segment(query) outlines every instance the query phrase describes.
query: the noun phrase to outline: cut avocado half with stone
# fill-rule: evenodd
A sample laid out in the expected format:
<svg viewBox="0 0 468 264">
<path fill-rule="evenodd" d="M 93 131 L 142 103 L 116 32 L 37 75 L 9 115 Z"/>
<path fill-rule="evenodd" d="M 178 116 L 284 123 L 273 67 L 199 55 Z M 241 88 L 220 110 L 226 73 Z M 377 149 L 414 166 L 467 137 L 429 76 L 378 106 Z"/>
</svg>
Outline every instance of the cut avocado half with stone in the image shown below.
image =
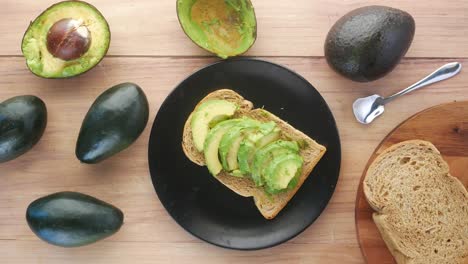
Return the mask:
<svg viewBox="0 0 468 264">
<path fill-rule="evenodd" d="M 46 10 L 35 19 L 29 26 L 22 40 L 22 52 L 26 60 L 27 66 L 31 72 L 38 76 L 46 78 L 65 78 L 75 76 L 83 73 L 91 69 L 101 61 L 107 52 L 110 42 L 110 32 L 108 24 L 102 14 L 93 6 L 85 2 L 79 1 L 64 1 L 53 5 Z"/>
<path fill-rule="evenodd" d="M 237 154 L 242 140 L 244 139 L 246 135 L 254 131 L 259 127 L 261 123 L 255 120 L 251 119 L 247 119 L 240 124 L 232 128 L 222 137 L 219 148 L 219 154 L 222 165 L 225 171 L 232 171 L 238 168 L 237 158 Z"/>
<path fill-rule="evenodd" d="M 298 182 L 296 178 L 301 174 L 302 170 L 303 161 L 302 157 L 297 154 L 287 154 L 276 157 L 272 160 L 264 172 L 263 176 L 265 183 L 265 190 L 271 194 L 275 194 L 283 191 L 287 189 L 291 189 L 296 186 Z"/>
<path fill-rule="evenodd" d="M 280 129 L 276 128 L 271 131 L 272 132 L 266 133 L 261 133 L 258 135 L 252 135 L 251 137 L 247 138 L 241 143 L 238 154 L 238 158 L 239 170 L 244 174 L 251 173 L 251 166 L 254 156 L 255 152 L 259 149 L 279 139 L 281 135 Z"/>
<path fill-rule="evenodd" d="M 266 166 L 270 162 L 276 157 L 287 154 L 297 154 L 299 150 L 299 146 L 298 146 L 297 142 L 291 141 L 287 141 L 280 140 L 273 142 L 256 151 L 253 159 L 251 173 L 252 179 L 258 187 L 264 184 L 262 176 L 261 176 Z"/>
<path fill-rule="evenodd" d="M 206 138 L 204 146 L 204 153 L 206 165 L 211 174 L 215 176 L 220 173 L 223 168 L 218 155 L 220 143 L 224 134 L 232 128 L 236 126 L 240 123 L 244 121 L 243 119 L 232 119 L 230 120 L 222 121 L 210 130 Z"/>
<path fill-rule="evenodd" d="M 191 120 L 191 124 L 192 136 L 194 144 L 198 151 L 202 152 L 207 135 L 210 128 L 215 126 L 215 124 L 230 117 L 234 114 L 238 107 L 237 105 L 231 102 L 223 100 L 210 100 L 203 103 L 197 107 Z"/>
<path fill-rule="evenodd" d="M 257 24 L 254 9 L 250 0 L 177 0 L 177 12 L 179 21 L 186 35 L 195 43 L 202 48 L 224 59 L 245 53 L 254 43 L 256 39 Z"/>
</svg>

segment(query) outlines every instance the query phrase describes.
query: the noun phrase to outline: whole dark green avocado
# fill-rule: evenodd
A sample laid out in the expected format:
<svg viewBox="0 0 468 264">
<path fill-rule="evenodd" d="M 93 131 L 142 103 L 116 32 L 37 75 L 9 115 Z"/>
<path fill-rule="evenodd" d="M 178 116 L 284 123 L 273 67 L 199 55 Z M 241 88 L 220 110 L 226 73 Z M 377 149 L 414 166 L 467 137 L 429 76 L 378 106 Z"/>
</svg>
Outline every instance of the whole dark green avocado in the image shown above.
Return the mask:
<svg viewBox="0 0 468 264">
<path fill-rule="evenodd" d="M 140 135 L 143 131 L 147 123 L 149 114 L 149 108 L 147 99 L 142 89 L 134 83 L 122 83 L 107 90 L 97 98 L 89 110 L 82 124 L 76 147 L 76 156 L 81 162 L 91 164 L 97 163 L 125 149 L 133 143 Z"/>
<path fill-rule="evenodd" d="M 85 194 L 74 192 L 59 192 L 38 199 L 32 202 L 27 208 L 26 217 L 28 224 L 33 232 L 41 239 L 51 244 L 64 247 L 74 247 L 86 245 L 111 236 L 119 230 L 123 223 L 124 216 L 121 210 L 110 204 Z"/>
<path fill-rule="evenodd" d="M 38 97 L 30 95 L 24 95 L 11 98 L 5 101 L 0 104 L 0 163 L 12 160 L 27 152 L 39 141 L 43 134 L 47 123 L 47 111 L 44 102 Z"/>
<path fill-rule="evenodd" d="M 333 25 L 327 36 L 325 44 L 325 56 L 329 65 L 338 73 L 354 81 L 363 82 L 372 81 L 382 77 L 392 71 L 406 53 L 412 42 L 415 31 L 415 22 L 411 15 L 401 10 L 383 6 L 368 6 L 353 10 L 342 17 Z"/>
</svg>

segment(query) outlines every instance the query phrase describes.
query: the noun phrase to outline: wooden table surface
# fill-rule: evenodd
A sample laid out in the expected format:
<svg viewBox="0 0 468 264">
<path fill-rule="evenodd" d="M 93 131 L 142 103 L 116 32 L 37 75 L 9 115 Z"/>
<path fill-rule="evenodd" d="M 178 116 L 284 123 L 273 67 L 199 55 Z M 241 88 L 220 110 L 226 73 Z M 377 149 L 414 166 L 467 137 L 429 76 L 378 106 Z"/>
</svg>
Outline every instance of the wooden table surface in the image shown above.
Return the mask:
<svg viewBox="0 0 468 264">
<path fill-rule="evenodd" d="M 0 102 L 15 95 L 32 94 L 39 96 L 46 102 L 49 112 L 49 122 L 43 138 L 31 151 L 16 160 L 0 165 L 0 263 L 284 263 L 363 263 L 355 232 L 354 215 L 355 196 L 360 176 L 371 153 L 388 132 L 405 119 L 419 111 L 438 104 L 459 100 L 468 100 L 468 72 L 464 71 L 456 77 L 409 95 L 388 105 L 386 114 L 370 126 L 362 126 L 355 121 L 351 109 L 352 101 L 358 97 L 376 93 L 388 95 L 412 83 L 447 62 L 456 60 L 468 66 L 468 0 L 424 1 L 388 0 L 384 1 L 300 0 L 253 0 L 258 20 L 258 41 L 246 56 L 257 57 L 287 66 L 302 75 L 319 90 L 330 106 L 335 116 L 341 135 L 343 154 L 341 175 L 334 196 L 325 211 L 311 227 L 291 241 L 270 249 L 248 252 L 222 249 L 203 242 L 190 235 L 175 223 L 158 200 L 151 183 L 147 162 L 147 145 L 151 126 L 158 109 L 166 96 L 181 80 L 201 67 L 218 60 L 198 48 L 187 39 L 178 25 L 175 9 L 175 0 L 91 0 L 107 19 L 112 30 L 112 41 L 108 56 L 93 70 L 79 77 L 65 80 L 47 80 L 36 77 L 27 70 L 20 50 L 21 38 L 30 21 L 55 0 L 3 0 L 0 10 Z M 354 83 L 339 76 L 328 67 L 323 56 L 323 43 L 327 31 L 338 18 L 352 9 L 369 4 L 380 4 L 404 9 L 413 15 L 416 21 L 416 35 L 407 56 L 393 72 L 383 79 L 370 83 Z M 113 203 L 125 212 L 125 224 L 117 234 L 99 243 L 79 248 L 67 249 L 52 246 L 40 241 L 30 230 L 24 218 L 26 208 L 31 201 L 41 196 L 63 190 L 80 191 Z M 92 166 L 80 164 L 74 154 L 76 139 L 82 120 L 90 105 L 99 94 L 111 86 L 126 81 L 134 82 L 142 86 L 149 99 L 151 112 L 150 119 L 145 131 L 135 144 L 125 151 L 98 165 Z"/>
</svg>

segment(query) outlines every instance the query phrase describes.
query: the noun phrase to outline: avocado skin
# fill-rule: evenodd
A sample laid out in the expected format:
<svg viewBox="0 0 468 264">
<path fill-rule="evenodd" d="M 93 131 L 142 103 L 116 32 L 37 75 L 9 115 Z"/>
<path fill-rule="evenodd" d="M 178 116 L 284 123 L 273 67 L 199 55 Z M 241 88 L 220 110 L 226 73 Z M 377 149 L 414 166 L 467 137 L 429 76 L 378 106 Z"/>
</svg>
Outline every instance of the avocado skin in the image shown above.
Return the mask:
<svg viewBox="0 0 468 264">
<path fill-rule="evenodd" d="M 6 162 L 16 158 L 30 150 L 41 138 L 45 130 L 47 122 L 47 110 L 44 102 L 38 97 L 30 95 L 24 95 L 11 98 L 5 101 L 0 104 L 0 163 Z"/>
<path fill-rule="evenodd" d="M 60 192 L 37 199 L 28 206 L 26 214 L 26 219 L 32 231 L 41 239 L 51 244 L 64 247 L 74 247 L 86 245 L 111 236 L 119 230 L 123 223 L 124 216 L 121 210 L 112 205 L 105 202 L 84 194 L 75 192 Z"/>
<path fill-rule="evenodd" d="M 415 22 L 411 15 L 401 10 L 383 6 L 367 6 L 352 11 L 345 15 L 336 22 L 328 33 L 325 44 L 325 56 L 330 67 L 340 74 L 354 81 L 361 82 L 368 82 L 381 78 L 393 70 L 406 53 L 412 42 L 415 31 Z"/>
<path fill-rule="evenodd" d="M 149 114 L 149 108 L 147 99 L 142 89 L 134 83 L 122 83 L 107 90 L 97 98 L 89 110 L 83 122 L 76 145 L 76 156 L 81 162 L 91 164 L 97 163 L 114 155 L 130 146 L 140 135 L 143 131 L 147 123 Z"/>
</svg>

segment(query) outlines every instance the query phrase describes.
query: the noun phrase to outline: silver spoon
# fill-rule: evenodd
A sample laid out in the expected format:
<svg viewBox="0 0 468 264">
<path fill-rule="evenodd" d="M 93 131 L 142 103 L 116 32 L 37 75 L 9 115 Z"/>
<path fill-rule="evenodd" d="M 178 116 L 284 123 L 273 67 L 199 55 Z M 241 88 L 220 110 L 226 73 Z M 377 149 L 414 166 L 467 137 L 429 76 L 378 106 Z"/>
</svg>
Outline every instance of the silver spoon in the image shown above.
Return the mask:
<svg viewBox="0 0 468 264">
<path fill-rule="evenodd" d="M 384 113 L 384 105 L 401 96 L 418 89 L 426 86 L 452 77 L 459 73 L 462 67 L 460 63 L 456 62 L 452 62 L 445 65 L 441 67 L 426 77 L 405 89 L 395 94 L 385 98 L 377 94 L 362 98 L 357 99 L 353 104 L 353 111 L 356 118 L 360 123 L 365 124 L 369 124 L 377 117 Z"/>
</svg>

